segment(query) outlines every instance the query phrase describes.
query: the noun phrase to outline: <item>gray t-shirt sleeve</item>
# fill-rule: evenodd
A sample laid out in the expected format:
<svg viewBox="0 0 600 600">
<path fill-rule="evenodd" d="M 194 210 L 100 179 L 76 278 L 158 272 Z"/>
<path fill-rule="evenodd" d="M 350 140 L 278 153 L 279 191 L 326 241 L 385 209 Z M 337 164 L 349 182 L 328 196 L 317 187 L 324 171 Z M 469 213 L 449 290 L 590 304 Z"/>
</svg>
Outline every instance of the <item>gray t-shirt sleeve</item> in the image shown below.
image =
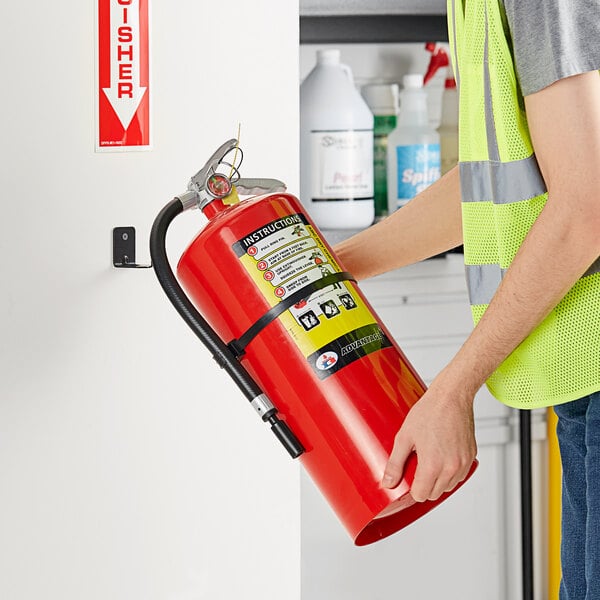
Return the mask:
<svg viewBox="0 0 600 600">
<path fill-rule="evenodd" d="M 516 68 L 523 95 L 532 94 L 565 77 L 600 69 L 600 0 L 504 0 L 506 14 L 512 40 Z"/>
</svg>

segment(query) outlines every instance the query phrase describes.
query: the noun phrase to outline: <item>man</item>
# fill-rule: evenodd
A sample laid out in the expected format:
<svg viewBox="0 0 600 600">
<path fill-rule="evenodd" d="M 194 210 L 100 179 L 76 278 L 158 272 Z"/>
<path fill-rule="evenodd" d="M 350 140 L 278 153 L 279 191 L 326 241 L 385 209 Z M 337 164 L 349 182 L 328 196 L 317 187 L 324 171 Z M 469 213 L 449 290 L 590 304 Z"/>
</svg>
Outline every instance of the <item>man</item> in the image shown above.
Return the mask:
<svg viewBox="0 0 600 600">
<path fill-rule="evenodd" d="M 559 0 L 448 0 L 450 46 L 460 94 L 460 165 L 387 219 L 335 247 L 343 267 L 361 279 L 430 257 L 464 242 L 466 268 L 475 327 L 467 341 L 410 412 L 398 434 L 382 482 L 387 488 L 398 485 L 407 456 L 414 450 L 420 459 L 411 492 L 416 501 L 435 499 L 464 479 L 476 453 L 473 423 L 473 397 L 485 382 L 495 396 L 509 405 L 521 408 L 556 406 L 563 470 L 563 520 L 561 600 L 600 599 L 600 76 L 600 5 L 597 0 L 581 0 L 567 5 Z"/>
</svg>

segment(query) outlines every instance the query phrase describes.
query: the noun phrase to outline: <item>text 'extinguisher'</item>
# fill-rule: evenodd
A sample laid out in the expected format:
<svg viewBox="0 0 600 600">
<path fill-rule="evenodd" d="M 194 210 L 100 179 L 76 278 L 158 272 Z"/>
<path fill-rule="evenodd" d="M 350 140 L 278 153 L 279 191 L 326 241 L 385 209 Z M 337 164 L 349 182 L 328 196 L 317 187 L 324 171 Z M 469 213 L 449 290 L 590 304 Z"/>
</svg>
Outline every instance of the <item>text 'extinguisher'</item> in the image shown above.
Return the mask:
<svg viewBox="0 0 600 600">
<path fill-rule="evenodd" d="M 401 483 L 392 491 L 379 485 L 396 434 L 411 408 L 426 390 L 423 383 L 359 289 L 351 274 L 344 271 L 332 251 L 297 198 L 285 192 L 285 185 L 273 179 L 240 179 L 234 155 L 231 165 L 224 161 L 230 153 L 242 154 L 234 138 L 221 146 L 189 183 L 188 190 L 166 205 L 153 224 L 150 242 L 152 260 L 159 282 L 176 309 L 229 375 L 293 457 L 298 457 L 357 545 L 367 545 L 402 529 L 450 496 L 448 492 L 436 501 L 416 503 L 409 493 L 416 466 L 415 454 L 408 459 Z M 166 255 L 165 240 L 168 227 L 177 215 L 190 208 L 200 208 L 209 221 L 183 253 L 174 276 Z M 240 201 L 238 194 L 255 196 Z"/>
</svg>

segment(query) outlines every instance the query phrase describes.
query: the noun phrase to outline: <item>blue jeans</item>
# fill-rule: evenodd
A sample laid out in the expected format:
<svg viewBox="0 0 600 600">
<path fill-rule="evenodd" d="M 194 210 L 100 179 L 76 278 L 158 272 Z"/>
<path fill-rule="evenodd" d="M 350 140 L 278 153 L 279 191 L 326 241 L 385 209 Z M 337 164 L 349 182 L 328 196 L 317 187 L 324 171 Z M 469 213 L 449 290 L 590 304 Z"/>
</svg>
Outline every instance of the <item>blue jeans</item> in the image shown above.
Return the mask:
<svg viewBox="0 0 600 600">
<path fill-rule="evenodd" d="M 600 391 L 581 399 L 553 407 L 558 417 L 557 434 L 560 449 L 563 473 L 562 496 L 562 524 L 561 555 L 562 577 L 560 588 L 560 600 L 600 600 Z"/>
</svg>

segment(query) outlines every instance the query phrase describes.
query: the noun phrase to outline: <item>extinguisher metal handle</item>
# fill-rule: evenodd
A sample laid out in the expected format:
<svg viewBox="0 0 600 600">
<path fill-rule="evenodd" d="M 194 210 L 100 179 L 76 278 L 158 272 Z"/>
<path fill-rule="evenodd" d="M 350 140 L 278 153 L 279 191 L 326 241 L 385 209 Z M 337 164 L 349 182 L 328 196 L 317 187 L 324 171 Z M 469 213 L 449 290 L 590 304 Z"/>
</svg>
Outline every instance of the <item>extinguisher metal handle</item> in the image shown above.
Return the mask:
<svg viewBox="0 0 600 600">
<path fill-rule="evenodd" d="M 236 139 L 232 138 L 221 145 L 212 155 L 201 169 L 191 177 L 188 187 L 187 192 L 179 196 L 185 210 L 192 208 L 202 208 L 208 203 L 215 199 L 215 190 L 209 189 L 209 179 L 216 174 L 220 165 L 227 165 L 231 170 L 228 176 L 220 172 L 219 177 L 228 181 L 229 185 L 234 184 L 240 194 L 245 195 L 256 195 L 275 192 L 283 192 L 287 189 L 286 184 L 276 179 L 266 178 L 240 178 L 238 169 L 241 162 L 241 158 L 236 167 L 234 154 L 233 165 L 224 160 L 227 155 L 234 150 L 243 155 Z"/>
<path fill-rule="evenodd" d="M 287 188 L 286 184 L 280 180 L 269 178 L 241 178 L 236 181 L 235 185 L 240 195 L 258 195 L 268 193 L 281 192 L 285 192 Z"/>
<path fill-rule="evenodd" d="M 213 154 L 199 171 L 191 178 L 188 189 L 198 191 L 204 188 L 206 181 L 211 174 L 215 172 L 218 166 L 226 155 L 230 152 L 235 149 L 238 144 L 237 140 L 232 138 L 221 145 Z"/>
<path fill-rule="evenodd" d="M 189 204 L 189 207 L 197 206 L 201 209 L 204 204 L 213 200 L 214 198 L 207 188 L 207 182 L 210 177 L 217 172 L 218 167 L 226 156 L 236 148 L 241 151 L 238 147 L 238 140 L 232 138 L 221 145 L 212 155 L 205 164 L 196 174 L 192 176 L 188 185 L 188 191 L 196 195 L 194 205 Z M 236 165 L 229 165 L 234 173 L 238 174 Z M 232 179 L 231 175 L 226 179 Z"/>
</svg>

